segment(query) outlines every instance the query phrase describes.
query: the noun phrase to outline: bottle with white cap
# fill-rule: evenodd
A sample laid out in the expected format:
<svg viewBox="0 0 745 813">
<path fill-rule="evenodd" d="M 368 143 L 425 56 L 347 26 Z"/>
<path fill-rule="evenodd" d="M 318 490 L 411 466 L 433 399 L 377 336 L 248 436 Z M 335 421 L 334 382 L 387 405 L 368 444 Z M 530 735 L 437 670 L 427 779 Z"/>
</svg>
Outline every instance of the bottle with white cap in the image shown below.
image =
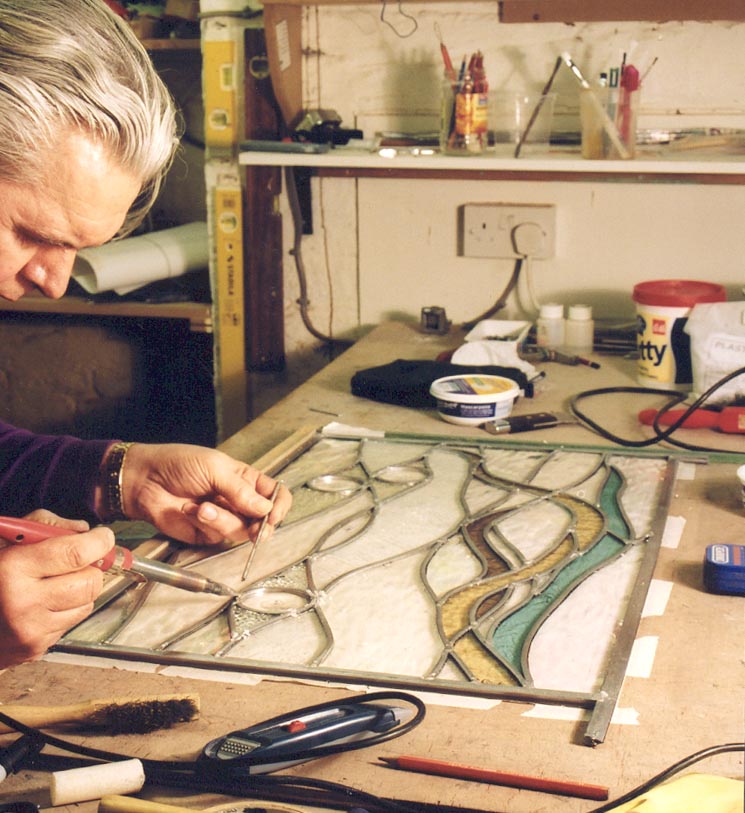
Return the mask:
<svg viewBox="0 0 745 813">
<path fill-rule="evenodd" d="M 583 304 L 575 304 L 568 307 L 568 317 L 565 324 L 565 330 L 564 345 L 567 350 L 575 352 L 592 352 L 594 344 L 594 323 L 591 306 Z"/>
<path fill-rule="evenodd" d="M 539 347 L 557 348 L 563 345 L 565 340 L 565 330 L 564 309 L 562 305 L 557 303 L 548 303 L 541 305 L 539 315 L 536 323 L 536 342 Z"/>
</svg>

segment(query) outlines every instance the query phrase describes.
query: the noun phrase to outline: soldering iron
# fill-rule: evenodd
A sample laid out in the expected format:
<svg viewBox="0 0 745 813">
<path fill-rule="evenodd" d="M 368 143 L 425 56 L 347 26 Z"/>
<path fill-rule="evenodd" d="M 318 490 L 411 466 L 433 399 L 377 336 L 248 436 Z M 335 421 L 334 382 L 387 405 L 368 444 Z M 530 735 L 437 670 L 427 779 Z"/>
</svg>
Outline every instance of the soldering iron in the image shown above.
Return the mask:
<svg viewBox="0 0 745 813">
<path fill-rule="evenodd" d="M 192 592 L 213 594 L 218 596 L 235 597 L 237 593 L 226 585 L 217 582 L 195 572 L 138 556 L 126 548 L 116 545 L 103 558 L 91 564 L 104 572 L 111 571 L 133 576 L 140 581 L 153 581 Z M 53 537 L 57 537 L 77 533 L 69 529 L 24 519 L 9 517 L 0 517 L 0 537 L 14 544 L 22 545 L 39 543 Z"/>
</svg>

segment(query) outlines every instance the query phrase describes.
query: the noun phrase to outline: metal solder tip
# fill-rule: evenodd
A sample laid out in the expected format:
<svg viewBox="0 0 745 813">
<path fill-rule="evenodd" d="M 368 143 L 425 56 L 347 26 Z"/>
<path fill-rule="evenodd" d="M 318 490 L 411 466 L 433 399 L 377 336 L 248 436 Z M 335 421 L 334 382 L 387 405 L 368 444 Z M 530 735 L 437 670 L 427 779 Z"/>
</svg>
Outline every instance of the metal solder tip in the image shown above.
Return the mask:
<svg viewBox="0 0 745 813">
<path fill-rule="evenodd" d="M 238 594 L 237 592 L 228 586 L 215 581 L 210 580 L 205 588 L 205 592 L 215 595 L 235 598 Z"/>
</svg>

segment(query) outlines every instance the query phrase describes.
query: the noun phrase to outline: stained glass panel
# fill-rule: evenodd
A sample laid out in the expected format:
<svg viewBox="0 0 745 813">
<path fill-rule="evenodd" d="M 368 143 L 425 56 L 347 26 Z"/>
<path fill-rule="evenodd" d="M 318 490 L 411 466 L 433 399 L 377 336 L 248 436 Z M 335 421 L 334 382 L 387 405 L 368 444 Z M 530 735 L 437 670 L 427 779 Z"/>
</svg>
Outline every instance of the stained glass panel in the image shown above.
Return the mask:
<svg viewBox="0 0 745 813">
<path fill-rule="evenodd" d="M 181 550 L 173 560 L 236 589 L 237 599 L 185 593 L 162 584 L 132 585 L 62 639 L 60 649 L 214 668 L 554 702 L 593 709 L 587 741 L 602 742 L 617 697 L 661 537 L 675 464 L 665 457 L 617 450 L 517 446 L 493 440 L 477 443 L 449 441 L 320 437 L 277 473 L 294 494 L 293 507 L 280 528 L 258 548 L 247 582 L 241 580 L 250 547 L 237 546 L 196 560 L 194 550 Z"/>
</svg>

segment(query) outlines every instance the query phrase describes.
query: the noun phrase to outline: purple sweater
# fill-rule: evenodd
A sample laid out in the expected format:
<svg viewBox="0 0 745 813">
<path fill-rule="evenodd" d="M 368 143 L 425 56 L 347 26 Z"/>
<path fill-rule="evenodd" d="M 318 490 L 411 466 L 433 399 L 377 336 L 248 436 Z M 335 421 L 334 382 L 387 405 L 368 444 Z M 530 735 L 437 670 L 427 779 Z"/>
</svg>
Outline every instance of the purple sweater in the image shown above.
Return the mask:
<svg viewBox="0 0 745 813">
<path fill-rule="evenodd" d="M 45 508 L 67 518 L 81 518 L 96 522 L 101 520 L 94 511 L 94 492 L 98 479 L 100 462 L 111 440 L 82 440 L 67 436 L 38 435 L 0 421 L 0 514 L 21 517 L 38 508 Z"/>
</svg>

